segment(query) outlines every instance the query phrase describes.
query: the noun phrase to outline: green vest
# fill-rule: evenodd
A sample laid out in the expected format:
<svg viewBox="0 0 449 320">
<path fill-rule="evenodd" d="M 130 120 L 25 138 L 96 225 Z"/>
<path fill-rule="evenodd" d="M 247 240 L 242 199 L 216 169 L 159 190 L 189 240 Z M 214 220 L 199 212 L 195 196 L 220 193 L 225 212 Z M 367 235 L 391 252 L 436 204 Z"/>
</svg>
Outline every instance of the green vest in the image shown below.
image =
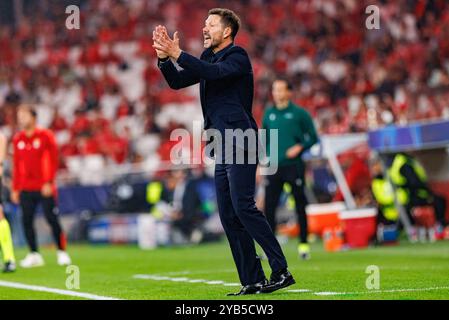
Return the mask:
<svg viewBox="0 0 449 320">
<path fill-rule="evenodd" d="M 391 221 L 396 221 L 399 217 L 399 213 L 395 206 L 394 197 L 394 191 L 392 186 L 390 182 L 385 179 L 376 178 L 372 180 L 371 188 L 376 201 L 377 201 L 385 218 Z M 398 202 L 403 205 L 408 202 L 408 194 L 402 189 L 398 189 L 396 194 Z"/>
<path fill-rule="evenodd" d="M 283 191 L 287 194 L 288 194 L 287 198 L 286 205 L 289 210 L 291 210 L 295 209 L 296 203 L 295 205 L 295 200 L 292 194 L 292 188 L 290 184 L 286 183 L 284 183 L 283 187 Z"/>
<path fill-rule="evenodd" d="M 163 186 L 161 182 L 157 181 L 153 181 L 155 182 L 151 182 L 147 185 L 146 192 L 146 198 L 148 203 L 152 205 L 151 211 L 150 211 L 153 216 L 158 219 L 162 218 L 163 214 L 157 207 L 156 205 L 161 199 L 162 194 L 163 190 Z"/>
<path fill-rule="evenodd" d="M 419 162 L 412 158 L 406 156 L 402 154 L 397 154 L 394 159 L 392 164 L 388 171 L 391 180 L 398 190 L 404 190 L 400 192 L 408 192 L 404 187 L 407 181 L 405 177 L 401 174 L 400 170 L 405 164 L 409 164 L 411 166 L 418 177 L 423 183 L 427 183 L 427 176 L 425 170 Z M 429 195 L 427 190 L 422 189 L 418 191 L 418 197 L 426 199 Z"/>
</svg>

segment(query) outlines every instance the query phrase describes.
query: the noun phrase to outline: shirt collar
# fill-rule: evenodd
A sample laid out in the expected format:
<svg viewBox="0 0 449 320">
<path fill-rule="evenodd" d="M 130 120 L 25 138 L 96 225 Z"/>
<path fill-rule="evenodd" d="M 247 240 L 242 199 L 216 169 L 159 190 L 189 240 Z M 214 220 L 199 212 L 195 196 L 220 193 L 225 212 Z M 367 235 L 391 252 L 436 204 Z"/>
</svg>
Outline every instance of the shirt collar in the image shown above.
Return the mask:
<svg viewBox="0 0 449 320">
<path fill-rule="evenodd" d="M 288 103 L 287 107 L 286 107 L 283 109 L 278 109 L 274 103 L 273 105 L 274 109 L 280 112 L 285 112 L 287 110 L 291 109 L 293 106 L 293 102 L 290 100 Z"/>
<path fill-rule="evenodd" d="M 223 56 L 227 51 L 230 48 L 235 44 L 233 43 L 230 44 L 216 53 L 215 55 L 213 52 L 214 51 L 211 51 L 211 55 L 214 59 L 216 61 L 223 57 Z"/>
</svg>

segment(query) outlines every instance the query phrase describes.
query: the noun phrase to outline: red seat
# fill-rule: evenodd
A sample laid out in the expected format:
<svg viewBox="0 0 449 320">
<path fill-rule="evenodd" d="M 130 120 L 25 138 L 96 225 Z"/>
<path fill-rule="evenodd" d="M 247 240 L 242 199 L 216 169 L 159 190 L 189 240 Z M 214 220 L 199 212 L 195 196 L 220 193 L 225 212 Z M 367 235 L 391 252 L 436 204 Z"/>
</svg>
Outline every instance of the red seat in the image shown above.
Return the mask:
<svg viewBox="0 0 449 320">
<path fill-rule="evenodd" d="M 435 224 L 435 215 L 434 208 L 431 206 L 421 206 L 419 207 L 414 207 L 412 210 L 412 215 L 414 218 L 417 225 L 420 226 L 428 228 L 433 227 Z"/>
</svg>

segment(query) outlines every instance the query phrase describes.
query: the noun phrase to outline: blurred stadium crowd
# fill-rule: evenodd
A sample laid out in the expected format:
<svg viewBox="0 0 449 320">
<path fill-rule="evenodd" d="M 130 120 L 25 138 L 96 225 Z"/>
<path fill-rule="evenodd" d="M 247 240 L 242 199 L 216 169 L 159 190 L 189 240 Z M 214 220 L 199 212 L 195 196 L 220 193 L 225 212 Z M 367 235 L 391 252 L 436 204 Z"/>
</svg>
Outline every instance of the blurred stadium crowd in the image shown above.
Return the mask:
<svg viewBox="0 0 449 320">
<path fill-rule="evenodd" d="M 152 30 L 156 24 L 166 24 L 170 32 L 180 30 L 182 48 L 199 56 L 202 50 L 202 28 L 208 9 L 225 5 L 242 16 L 243 25 L 236 42 L 247 49 L 252 59 L 256 84 L 254 115 L 260 123 L 266 105 L 270 103 L 271 83 L 276 76 L 287 76 L 295 88 L 295 102 L 307 108 L 314 118 L 320 134 L 358 132 L 393 123 L 403 124 L 417 120 L 449 117 L 449 3 L 444 0 L 359 1 L 355 0 L 257 0 L 235 1 L 203 0 L 150 1 L 138 0 L 58 1 L 22 1 L 22 13 L 3 2 L 0 18 L 0 126 L 10 138 L 16 129 L 15 110 L 20 101 L 37 103 L 40 124 L 55 130 L 61 151 L 61 167 L 76 170 L 83 158 L 89 158 L 98 169 L 108 164 L 139 163 L 153 168 L 162 160 L 168 160 L 171 144 L 169 134 L 174 127 L 191 127 L 193 119 L 202 119 L 197 87 L 174 92 L 169 89 L 156 66 L 156 58 L 152 45 Z M 65 5 L 79 3 L 81 10 L 81 30 L 68 30 L 65 26 Z M 368 30 L 365 26 L 365 7 L 377 3 L 381 12 L 380 30 Z"/>
</svg>

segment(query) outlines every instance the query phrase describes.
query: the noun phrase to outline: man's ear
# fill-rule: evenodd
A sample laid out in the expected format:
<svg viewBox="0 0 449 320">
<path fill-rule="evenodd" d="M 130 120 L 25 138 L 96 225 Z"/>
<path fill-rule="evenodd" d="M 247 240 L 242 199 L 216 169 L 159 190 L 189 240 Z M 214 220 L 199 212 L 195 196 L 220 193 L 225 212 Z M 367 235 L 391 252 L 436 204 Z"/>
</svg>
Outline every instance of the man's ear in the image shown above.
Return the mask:
<svg viewBox="0 0 449 320">
<path fill-rule="evenodd" d="M 227 38 L 231 36 L 232 32 L 232 29 L 230 27 L 226 27 L 224 30 L 223 34 L 223 38 Z"/>
</svg>

